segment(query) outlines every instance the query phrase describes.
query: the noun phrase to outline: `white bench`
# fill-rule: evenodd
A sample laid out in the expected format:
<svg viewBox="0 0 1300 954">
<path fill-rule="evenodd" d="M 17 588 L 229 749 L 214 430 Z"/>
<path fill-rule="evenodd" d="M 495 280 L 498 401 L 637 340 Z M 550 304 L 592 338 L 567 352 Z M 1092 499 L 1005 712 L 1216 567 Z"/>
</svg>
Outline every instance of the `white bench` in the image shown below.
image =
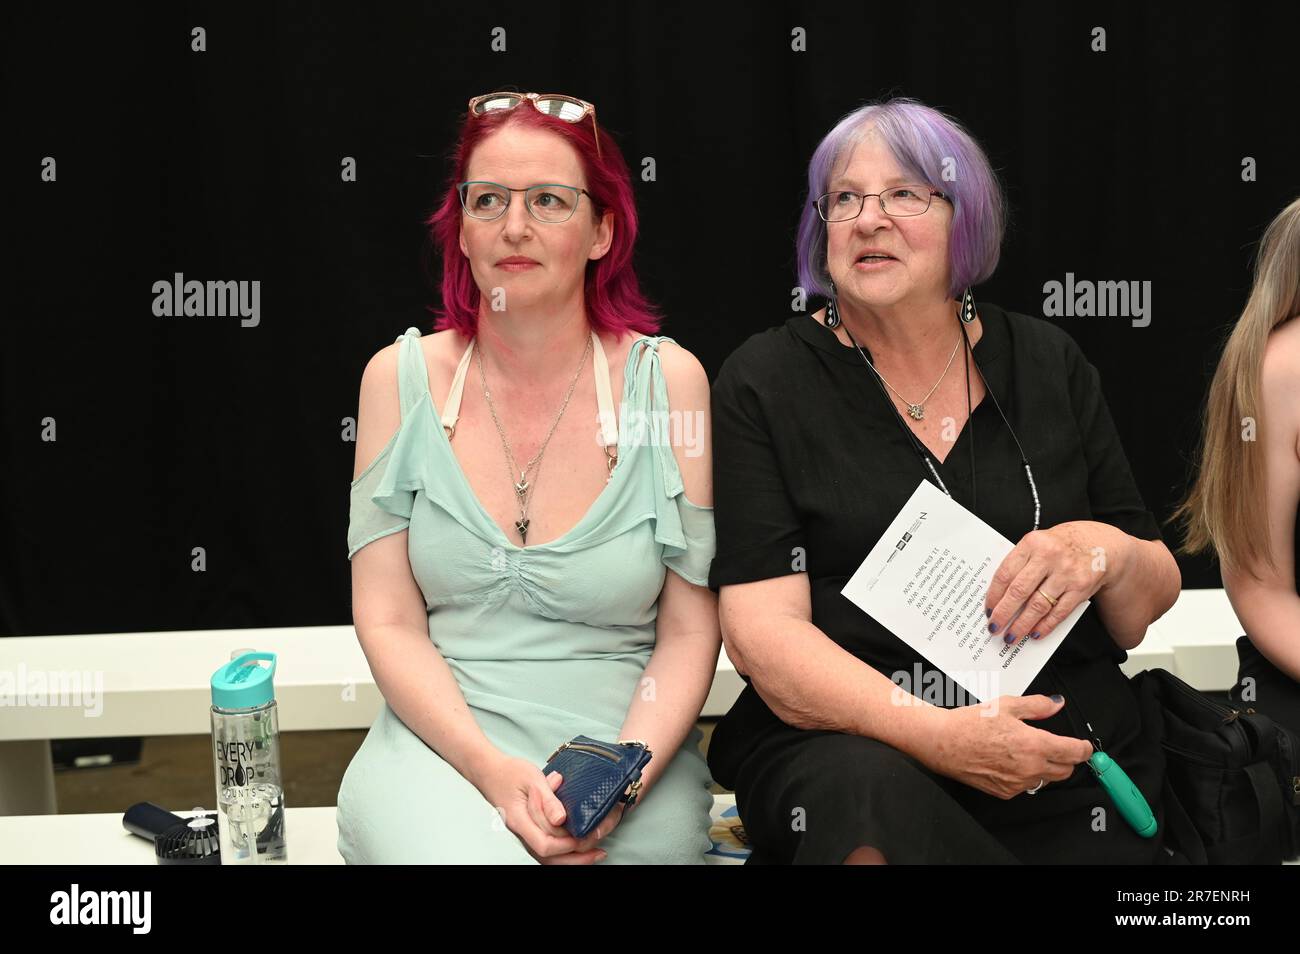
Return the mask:
<svg viewBox="0 0 1300 954">
<path fill-rule="evenodd" d="M 0 815 L 55 815 L 57 811 L 49 741 L 53 739 L 202 734 L 210 733 L 210 675 L 237 648 L 268 650 L 278 653 L 276 685 L 281 731 L 369 728 L 383 702 L 351 625 L 254 629 L 0 638 L 0 676 L 40 673 L 75 684 L 73 677 L 88 672 L 90 689 L 97 674 L 102 683 L 102 699 L 78 698 L 73 704 L 0 707 Z M 1172 610 L 1153 626 L 1123 668 L 1130 676 L 1145 668 L 1164 667 L 1201 690 L 1227 690 L 1236 676 L 1235 641 L 1242 631 L 1223 590 L 1185 590 Z M 724 714 L 744 686 L 724 652 L 702 714 L 708 718 Z"/>
<path fill-rule="evenodd" d="M 122 813 L 24 816 L 0 816 L 0 864 L 84 865 L 97 864 L 156 864 L 156 858 L 151 843 L 124 830 Z M 344 862 L 337 849 L 336 807 L 286 808 L 285 825 L 288 864 L 317 865 L 338 865 Z M 705 864 L 742 864 L 747 853 L 726 830 L 727 815 L 734 815 L 734 795 L 715 795 L 713 849 L 705 855 Z M 192 809 L 173 812 L 182 817 L 193 817 Z"/>
<path fill-rule="evenodd" d="M 123 829 L 121 813 L 28 816 L 0 816 L 0 864 L 25 865 L 145 865 L 157 863 L 149 843 Z M 337 849 L 336 807 L 286 808 L 287 863 L 297 865 L 339 865 L 344 863 Z M 749 853 L 730 832 L 729 822 L 736 823 L 734 796 L 730 794 L 714 795 L 712 848 L 703 859 L 709 865 L 742 865 Z M 175 811 L 178 816 L 191 817 L 194 811 Z M 1300 860 L 1283 863 L 1300 866 Z"/>
</svg>

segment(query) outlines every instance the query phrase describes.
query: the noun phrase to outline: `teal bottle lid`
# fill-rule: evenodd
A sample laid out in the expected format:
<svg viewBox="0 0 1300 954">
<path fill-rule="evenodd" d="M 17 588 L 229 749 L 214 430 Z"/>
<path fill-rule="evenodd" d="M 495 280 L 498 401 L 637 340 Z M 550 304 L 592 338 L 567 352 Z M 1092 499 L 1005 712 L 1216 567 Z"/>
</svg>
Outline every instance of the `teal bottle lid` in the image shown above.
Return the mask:
<svg viewBox="0 0 1300 954">
<path fill-rule="evenodd" d="M 217 669 L 211 678 L 212 705 L 225 709 L 240 709 L 258 707 L 274 700 L 273 677 L 276 664 L 276 654 L 269 652 L 250 652 L 242 655 Z M 267 660 L 272 664 L 267 668 L 256 664 L 256 660 Z"/>
</svg>

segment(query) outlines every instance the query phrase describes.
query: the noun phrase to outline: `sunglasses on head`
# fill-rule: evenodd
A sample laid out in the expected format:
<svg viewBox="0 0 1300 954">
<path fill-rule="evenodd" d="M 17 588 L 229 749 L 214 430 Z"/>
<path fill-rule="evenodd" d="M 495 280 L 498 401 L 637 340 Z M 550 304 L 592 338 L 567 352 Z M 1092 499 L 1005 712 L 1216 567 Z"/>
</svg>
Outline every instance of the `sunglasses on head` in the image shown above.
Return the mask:
<svg viewBox="0 0 1300 954">
<path fill-rule="evenodd" d="M 602 159 L 595 115 L 595 106 L 585 100 L 561 94 L 518 93 L 507 91 L 499 91 L 473 97 L 469 101 L 468 110 L 470 116 L 482 116 L 494 111 L 513 109 L 526 101 L 531 103 L 539 112 L 572 123 L 579 123 L 590 113 L 598 156 Z"/>
</svg>

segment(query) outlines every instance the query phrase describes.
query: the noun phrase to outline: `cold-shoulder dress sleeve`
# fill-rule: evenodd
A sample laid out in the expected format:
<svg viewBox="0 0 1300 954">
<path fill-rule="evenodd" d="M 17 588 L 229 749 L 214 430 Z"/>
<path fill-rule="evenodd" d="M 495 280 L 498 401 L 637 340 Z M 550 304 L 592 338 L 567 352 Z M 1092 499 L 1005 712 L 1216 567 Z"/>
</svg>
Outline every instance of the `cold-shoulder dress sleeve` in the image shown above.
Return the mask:
<svg viewBox="0 0 1300 954">
<path fill-rule="evenodd" d="M 349 561 L 365 545 L 383 537 L 409 528 L 416 488 L 421 487 L 420 468 L 430 457 L 429 428 L 412 425 L 428 392 L 427 371 L 419 342 L 420 330 L 412 327 L 396 339 L 400 343 L 397 370 L 401 407 L 401 420 L 398 429 L 377 456 L 351 484 L 347 540 Z"/>
<path fill-rule="evenodd" d="M 660 336 L 640 339 L 635 345 L 645 347 L 645 353 L 636 365 L 636 375 L 649 374 L 648 412 L 641 421 L 626 421 L 625 426 L 642 426 L 655 456 L 655 540 L 663 546 L 662 563 L 687 581 L 699 586 L 707 586 L 709 570 L 716 550 L 713 507 L 697 505 L 686 496 L 680 470 L 673 448 L 674 439 L 681 442 L 687 455 L 692 452 L 691 436 L 694 432 L 685 413 L 672 416 L 658 351 L 658 345 L 664 341 L 676 343 L 671 337 Z"/>
</svg>

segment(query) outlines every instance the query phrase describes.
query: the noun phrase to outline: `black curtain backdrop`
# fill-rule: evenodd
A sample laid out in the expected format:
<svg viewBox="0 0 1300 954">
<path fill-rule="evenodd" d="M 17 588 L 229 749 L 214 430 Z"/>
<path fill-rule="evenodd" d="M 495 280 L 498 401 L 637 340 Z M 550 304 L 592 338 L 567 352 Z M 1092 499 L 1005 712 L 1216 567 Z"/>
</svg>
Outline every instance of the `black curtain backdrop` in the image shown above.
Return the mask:
<svg viewBox="0 0 1300 954">
<path fill-rule="evenodd" d="M 1041 316 L 1047 280 L 1151 281 L 1151 325 L 1134 328 L 1127 317 L 1056 318 L 1096 366 L 1145 500 L 1163 521 L 1186 486 L 1203 398 L 1224 334 L 1246 300 L 1252 255 L 1264 225 L 1299 192 L 1294 30 L 1278 6 L 1222 5 L 1193 14 L 1173 5 L 917 4 L 675 4 L 346 6 L 201 4 L 3 7 L 7 255 L 0 414 L 3 424 L 0 633 L 39 634 L 345 623 L 351 620 L 345 537 L 354 445 L 343 437 L 367 359 L 412 324 L 429 332 L 439 266 L 420 224 L 439 199 L 454 131 L 469 96 L 499 88 L 568 92 L 592 101 L 636 173 L 653 156 L 658 178 L 634 183 L 643 224 L 637 261 L 643 285 L 668 316 L 663 330 L 697 355 L 711 375 L 742 340 L 791 316 L 794 233 L 813 147 L 842 114 L 882 94 L 911 95 L 955 115 L 977 135 L 1006 183 L 1013 215 L 999 270 L 976 297 Z M 155 318 L 152 285 L 177 273 L 202 281 L 261 281 L 261 324 L 245 329 L 236 318 Z M 1185 587 L 1220 586 L 1217 566 L 1206 559 L 1181 560 Z M 355 157 L 359 181 L 341 181 L 343 158 Z M 207 52 L 191 51 L 193 28 L 205 29 Z M 46 156 L 57 162 L 57 181 L 41 181 Z M 807 51 L 791 50 L 794 29 L 806 29 Z M 1257 180 L 1242 181 L 1244 158 L 1255 159 Z M 1105 28 L 1105 52 L 1093 51 L 1093 28 Z M 192 570 L 194 547 L 205 550 L 206 570 Z M 496 27 L 505 30 L 506 51 L 491 48 Z"/>
</svg>

